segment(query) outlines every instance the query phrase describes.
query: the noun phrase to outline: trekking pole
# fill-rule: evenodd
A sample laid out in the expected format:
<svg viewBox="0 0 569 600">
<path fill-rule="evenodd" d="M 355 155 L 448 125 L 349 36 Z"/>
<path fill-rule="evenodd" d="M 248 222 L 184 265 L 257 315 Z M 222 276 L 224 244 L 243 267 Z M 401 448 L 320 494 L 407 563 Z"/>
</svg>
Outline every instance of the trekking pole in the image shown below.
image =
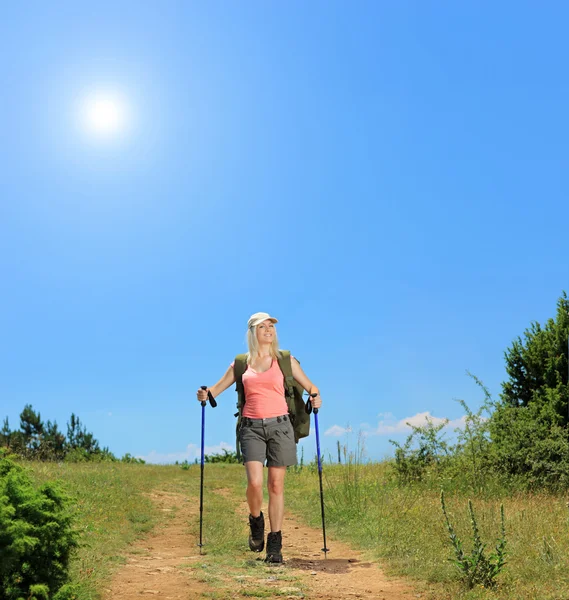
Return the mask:
<svg viewBox="0 0 569 600">
<path fill-rule="evenodd" d="M 205 422 L 205 412 L 206 402 L 202 400 L 201 405 L 202 409 L 201 418 L 201 461 L 200 492 L 200 531 L 199 538 L 200 556 L 202 553 L 202 548 L 203 544 L 202 541 L 203 519 L 203 492 L 204 470 L 204 444 Z M 217 403 L 209 390 L 208 392 L 208 399 L 212 408 L 216 408 Z M 201 386 L 201 390 L 207 390 L 207 386 Z"/>
<path fill-rule="evenodd" d="M 318 464 L 319 482 L 320 489 L 321 511 L 324 547 L 321 549 L 325 554 L 325 558 L 327 558 L 327 553 L 329 550 L 326 543 L 325 517 L 322 476 L 322 465 L 320 451 L 319 433 L 318 414 L 318 408 L 312 408 L 312 403 L 310 399 L 316 396 L 318 394 L 310 394 L 306 406 L 306 413 L 314 412 L 315 428 L 316 435 L 317 455 Z"/>
</svg>

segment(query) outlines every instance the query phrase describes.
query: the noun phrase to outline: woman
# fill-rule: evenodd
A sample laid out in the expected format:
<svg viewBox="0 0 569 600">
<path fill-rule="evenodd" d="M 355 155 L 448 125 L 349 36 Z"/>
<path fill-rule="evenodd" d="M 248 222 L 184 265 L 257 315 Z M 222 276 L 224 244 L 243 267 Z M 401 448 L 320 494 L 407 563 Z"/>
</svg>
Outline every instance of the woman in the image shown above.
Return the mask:
<svg viewBox="0 0 569 600">
<path fill-rule="evenodd" d="M 247 490 L 246 495 L 250 513 L 249 518 L 250 531 L 249 548 L 260 553 L 264 547 L 264 516 L 261 510 L 263 498 L 263 467 L 266 460 L 268 469 L 269 515 L 271 532 L 267 536 L 266 562 L 282 563 L 282 537 L 281 532 L 284 510 L 284 480 L 287 467 L 297 464 L 295 439 L 285 396 L 283 376 L 277 361 L 280 353 L 275 325 L 278 321 L 266 313 L 259 312 L 251 316 L 248 322 L 247 341 L 248 345 L 247 368 L 243 376 L 246 399 L 239 439 L 247 476 Z M 291 356 L 292 376 L 309 394 L 317 394 L 311 400 L 314 408 L 320 408 L 321 402 L 318 388 L 313 385 L 301 368 L 297 360 Z M 215 398 L 235 382 L 233 362 L 219 381 L 207 390 L 197 390 L 197 401 L 206 401 L 209 390 Z"/>
</svg>

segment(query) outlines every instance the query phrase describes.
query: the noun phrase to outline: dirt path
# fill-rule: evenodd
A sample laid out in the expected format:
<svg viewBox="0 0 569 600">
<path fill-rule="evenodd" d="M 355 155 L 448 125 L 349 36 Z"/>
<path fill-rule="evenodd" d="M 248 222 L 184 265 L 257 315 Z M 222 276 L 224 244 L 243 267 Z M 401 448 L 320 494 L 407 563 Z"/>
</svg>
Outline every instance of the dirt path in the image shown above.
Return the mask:
<svg viewBox="0 0 569 600">
<path fill-rule="evenodd" d="M 203 598 L 202 593 L 207 591 L 207 587 L 192 578 L 192 563 L 200 558 L 196 540 L 188 535 L 187 522 L 196 514 L 196 505 L 181 494 L 162 492 L 156 492 L 150 495 L 160 511 L 165 512 L 165 519 L 153 529 L 149 536 L 133 545 L 127 557 L 127 562 L 115 575 L 109 588 L 104 590 L 103 600 L 130 600 L 139 599 L 143 596 L 149 597 L 156 596 L 162 599 L 186 599 Z"/>
<path fill-rule="evenodd" d="M 197 567 L 202 563 L 196 539 L 189 531 L 188 524 L 196 519 L 197 504 L 181 494 L 162 492 L 156 492 L 151 496 L 166 518 L 144 539 L 132 546 L 125 565 L 117 572 L 103 595 L 103 600 L 131 600 L 155 596 L 162 599 L 235 598 L 243 598 L 236 587 L 247 578 L 252 584 L 255 577 L 248 575 L 235 576 L 235 586 L 222 593 L 220 589 L 207 583 Z M 305 598 L 311 600 L 329 600 L 358 598 L 380 600 L 407 600 L 421 596 L 400 580 L 387 578 L 377 565 L 364 560 L 361 555 L 344 544 L 332 539 L 327 540 L 330 551 L 326 559 L 319 550 L 322 546 L 322 533 L 301 524 L 287 513 L 283 530 L 283 545 L 284 565 L 268 567 L 260 581 L 265 589 L 275 589 L 275 598 Z M 246 502 L 238 504 L 236 513 L 246 522 L 248 512 Z M 283 579 L 290 576 L 299 583 L 283 587 Z M 247 553 L 253 559 L 263 556 Z"/>
<path fill-rule="evenodd" d="M 363 559 L 362 555 L 345 544 L 330 538 L 327 532 L 327 544 L 329 551 L 326 558 L 321 550 L 323 546 L 322 530 L 311 528 L 299 523 L 291 514 L 286 513 L 283 528 L 283 556 L 286 564 L 277 568 L 301 572 L 305 577 L 305 582 L 309 590 L 304 597 L 310 600 L 330 600 L 358 598 L 380 600 L 406 600 L 418 597 L 412 588 L 400 580 L 388 578 L 376 564 Z M 237 512 L 246 520 L 248 515 L 247 502 L 243 500 Z M 263 511 L 266 516 L 269 510 L 264 507 Z"/>
</svg>

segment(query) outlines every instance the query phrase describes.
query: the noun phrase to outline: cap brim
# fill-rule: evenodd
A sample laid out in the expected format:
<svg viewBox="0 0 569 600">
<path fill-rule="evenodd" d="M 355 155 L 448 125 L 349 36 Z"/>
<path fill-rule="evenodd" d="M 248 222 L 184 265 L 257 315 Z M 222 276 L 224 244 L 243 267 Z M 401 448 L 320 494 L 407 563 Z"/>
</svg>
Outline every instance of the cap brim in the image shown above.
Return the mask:
<svg viewBox="0 0 569 600">
<path fill-rule="evenodd" d="M 268 317 L 268 318 L 261 319 L 254 321 L 251 325 L 251 327 L 255 327 L 260 324 L 267 320 L 269 320 L 273 323 L 278 323 L 278 321 L 277 319 L 272 317 Z"/>
</svg>

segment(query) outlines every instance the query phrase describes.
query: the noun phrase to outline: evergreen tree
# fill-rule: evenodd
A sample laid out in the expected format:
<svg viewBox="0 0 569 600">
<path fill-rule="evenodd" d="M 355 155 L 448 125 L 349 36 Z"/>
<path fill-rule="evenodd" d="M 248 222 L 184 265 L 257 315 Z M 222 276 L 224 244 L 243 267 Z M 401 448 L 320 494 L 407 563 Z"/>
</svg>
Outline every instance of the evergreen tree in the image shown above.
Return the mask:
<svg viewBox="0 0 569 600">
<path fill-rule="evenodd" d="M 78 447 L 78 439 L 80 435 L 81 430 L 81 426 L 80 419 L 72 412 L 70 420 L 67 424 L 67 444 L 69 448 L 74 449 Z"/>
<path fill-rule="evenodd" d="M 27 404 L 20 416 L 20 430 L 10 431 L 8 418 L 6 417 L 0 430 L 0 447 L 8 448 L 10 452 L 23 458 L 38 460 L 98 460 L 108 460 L 113 461 L 117 459 L 106 446 L 102 449 L 92 433 L 88 432 L 76 415 L 72 414 L 70 420 L 67 424 L 67 436 L 60 430 L 56 422 L 47 421 L 44 425 L 39 412 L 34 411 L 32 406 Z"/>
<path fill-rule="evenodd" d="M 503 392 L 490 421 L 493 455 L 497 468 L 505 473 L 525 476 L 529 484 L 557 487 L 569 486 L 569 411 L 568 358 L 569 318 L 569 301 L 565 291 L 557 302 L 556 319 L 549 319 L 544 327 L 535 321 L 525 332 L 522 340 L 519 336 L 505 354 L 508 379 L 503 385 Z"/>
<path fill-rule="evenodd" d="M 10 430 L 8 417 L 5 417 L 2 428 L 0 431 L 0 446 L 10 448 L 11 444 L 11 430 Z"/>
<path fill-rule="evenodd" d="M 66 451 L 66 439 L 64 434 L 60 431 L 56 422 L 52 423 L 49 419 L 45 427 L 45 432 L 42 444 L 43 455 L 52 460 L 61 460 L 64 458 Z"/>
<path fill-rule="evenodd" d="M 69 449 L 75 451 L 74 454 L 77 457 L 81 456 L 86 460 L 95 455 L 99 455 L 101 451 L 98 441 L 95 439 L 93 434 L 87 431 L 85 426 L 83 426 L 79 418 L 73 412 L 67 426 L 67 444 Z"/>
<path fill-rule="evenodd" d="M 564 292 L 557 305 L 556 319 L 549 319 L 543 329 L 538 322 L 532 323 L 530 328 L 524 332 L 524 341 L 519 336 L 505 353 L 507 371 L 509 378 L 503 385 L 502 401 L 509 406 L 527 406 L 531 403 L 548 401 L 550 390 L 555 389 L 559 394 L 558 411 L 565 425 L 568 420 L 568 388 L 567 384 L 568 370 L 569 306 L 568 296 Z"/>
<path fill-rule="evenodd" d="M 24 447 L 29 458 L 36 457 L 40 454 L 40 448 L 44 431 L 44 425 L 41 419 L 40 412 L 36 413 L 30 404 L 29 404 L 24 407 L 24 409 L 20 415 L 20 429 L 23 437 Z"/>
</svg>

